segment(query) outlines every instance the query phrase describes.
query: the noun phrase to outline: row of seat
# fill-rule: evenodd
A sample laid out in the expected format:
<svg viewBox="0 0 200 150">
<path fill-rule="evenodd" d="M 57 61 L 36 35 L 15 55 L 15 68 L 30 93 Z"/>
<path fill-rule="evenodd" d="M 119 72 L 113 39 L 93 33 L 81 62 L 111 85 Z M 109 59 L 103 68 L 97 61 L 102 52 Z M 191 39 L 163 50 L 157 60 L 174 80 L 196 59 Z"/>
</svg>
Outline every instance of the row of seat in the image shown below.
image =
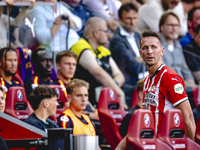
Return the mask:
<svg viewBox="0 0 200 150">
<path fill-rule="evenodd" d="M 166 110 L 161 126 L 161 127 L 157 134 L 155 132 L 155 125 L 152 113 L 148 110 L 139 110 L 134 113 L 131 119 L 128 130 L 127 135 L 127 148 L 131 150 L 134 149 L 138 150 L 149 149 L 164 149 L 162 150 L 172 149 L 176 150 L 181 149 L 190 150 L 193 148 L 200 149 L 199 145 L 188 138 L 186 132 L 184 121 L 181 111 L 177 109 Z M 103 88 L 100 95 L 98 106 L 98 112 L 101 126 L 104 134 L 107 140 L 114 150 L 118 144 L 122 139 L 122 137 L 119 132 L 119 125 L 124 117 L 125 113 L 121 108 L 119 104 L 119 100 L 117 95 L 114 89 L 110 88 Z M 200 117 L 199 119 L 195 137 L 197 142 L 200 143 Z"/>
<path fill-rule="evenodd" d="M 6 99 L 5 113 L 6 113 L 18 119 L 23 121 L 31 115 L 33 111 L 32 107 L 30 103 L 27 99 L 24 87 L 21 87 L 17 86 L 15 87 L 11 87 L 8 91 Z M 55 117 L 53 118 L 56 122 L 58 120 L 54 118 L 57 118 L 61 112 L 63 112 L 66 108 L 64 97 L 65 97 L 63 92 L 62 91 L 62 87 L 61 89 L 60 85 L 50 85 L 50 87 L 54 88 L 56 91 L 58 95 L 58 99 L 59 106 L 57 107 L 57 111 Z"/>
</svg>

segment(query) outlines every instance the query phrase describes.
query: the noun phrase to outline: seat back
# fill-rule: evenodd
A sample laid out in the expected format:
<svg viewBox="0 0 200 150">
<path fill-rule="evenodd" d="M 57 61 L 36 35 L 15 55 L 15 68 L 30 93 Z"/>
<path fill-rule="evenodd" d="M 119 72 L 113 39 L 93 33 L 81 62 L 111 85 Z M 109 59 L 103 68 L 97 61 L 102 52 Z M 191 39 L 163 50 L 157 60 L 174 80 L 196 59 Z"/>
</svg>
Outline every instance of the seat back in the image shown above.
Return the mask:
<svg viewBox="0 0 200 150">
<path fill-rule="evenodd" d="M 131 108 L 133 108 L 137 105 L 139 100 L 138 101 L 137 90 L 136 88 L 133 94 L 132 101 Z"/>
<path fill-rule="evenodd" d="M 196 126 L 195 139 L 195 140 L 200 146 L 200 116 L 199 116 Z"/>
<path fill-rule="evenodd" d="M 27 99 L 26 97 L 25 90 L 23 87 L 15 86 L 16 87 L 11 87 L 8 91 L 6 99 L 6 103 L 5 112 L 6 113 L 20 120 L 24 120 L 30 116 L 33 112 L 32 106 L 31 105 Z"/>
<path fill-rule="evenodd" d="M 172 149 L 179 150 L 179 149 L 181 150 L 186 149 L 184 150 L 195 148 L 200 148 L 196 143 L 192 141 L 187 137 L 186 132 L 184 121 L 184 119 L 182 113 L 179 109 L 170 109 L 166 111 L 165 110 L 161 123 L 160 121 L 160 126 L 158 130 L 157 137 L 162 141 L 169 145 Z"/>
<path fill-rule="evenodd" d="M 50 87 L 56 90 L 56 91 L 58 95 L 57 102 L 58 100 L 59 105 L 57 107 L 56 115 L 55 116 L 56 118 L 59 117 L 60 113 L 61 113 L 66 109 L 65 100 L 65 96 L 63 91 L 62 90 L 61 86 L 59 85 L 49 85 L 49 87 Z"/>
<path fill-rule="evenodd" d="M 122 137 L 119 132 L 119 128 L 117 124 L 118 123 L 119 125 L 122 121 L 124 117 L 125 113 L 122 109 L 119 102 L 118 96 L 113 88 L 110 88 L 106 87 L 104 88 L 103 88 L 100 94 L 98 105 L 98 109 L 99 119 L 103 133 L 104 133 L 105 137 L 110 145 L 111 145 L 112 149 L 115 149 L 118 144 L 122 139 Z"/>
</svg>

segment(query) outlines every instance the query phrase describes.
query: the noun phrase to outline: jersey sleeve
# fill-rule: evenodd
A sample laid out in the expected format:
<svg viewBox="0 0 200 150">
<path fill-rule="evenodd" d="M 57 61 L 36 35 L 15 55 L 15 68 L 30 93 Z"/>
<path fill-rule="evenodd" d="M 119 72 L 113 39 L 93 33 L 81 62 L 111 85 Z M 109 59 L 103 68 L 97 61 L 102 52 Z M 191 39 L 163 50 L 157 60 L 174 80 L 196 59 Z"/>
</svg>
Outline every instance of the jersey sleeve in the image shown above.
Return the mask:
<svg viewBox="0 0 200 150">
<path fill-rule="evenodd" d="M 167 74 L 164 83 L 164 87 L 165 87 L 163 92 L 165 97 L 166 97 L 168 101 L 172 103 L 173 107 L 175 107 L 184 101 L 188 100 L 187 93 L 186 95 L 184 81 L 179 75 L 175 74 L 171 75 L 168 75 L 167 77 Z"/>
<path fill-rule="evenodd" d="M 71 119 L 68 115 L 62 114 L 58 117 L 58 123 L 59 127 L 64 128 L 73 128 L 73 123 Z"/>
</svg>

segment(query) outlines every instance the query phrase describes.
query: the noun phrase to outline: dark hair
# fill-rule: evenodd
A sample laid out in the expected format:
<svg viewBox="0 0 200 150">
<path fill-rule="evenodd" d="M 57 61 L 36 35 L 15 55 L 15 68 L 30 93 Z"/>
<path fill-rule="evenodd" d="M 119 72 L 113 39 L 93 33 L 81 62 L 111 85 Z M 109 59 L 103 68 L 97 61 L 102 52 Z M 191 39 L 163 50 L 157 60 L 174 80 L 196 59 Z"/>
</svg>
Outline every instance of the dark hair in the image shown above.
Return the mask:
<svg viewBox="0 0 200 150">
<path fill-rule="evenodd" d="M 29 100 L 31 103 L 34 110 L 38 109 L 39 105 L 43 99 L 48 98 L 56 97 L 58 96 L 56 91 L 54 91 L 56 90 L 45 85 L 40 85 L 34 89 L 29 96 Z"/>
<path fill-rule="evenodd" d="M 141 40 L 146 37 L 151 37 L 149 36 L 156 37 L 159 41 L 162 46 L 162 40 L 160 35 L 156 32 L 150 30 L 146 30 L 142 32 L 141 35 L 140 46 L 141 48 Z"/>
<path fill-rule="evenodd" d="M 0 86 L 0 91 L 2 91 L 5 98 L 5 91 L 1 85 Z"/>
<path fill-rule="evenodd" d="M 188 20 L 192 21 L 193 19 L 193 13 L 197 10 L 199 9 L 200 11 L 200 6 L 195 7 L 197 6 L 193 7 L 188 13 Z"/>
<path fill-rule="evenodd" d="M 56 63 L 59 63 L 62 58 L 62 57 L 66 56 L 75 58 L 77 60 L 78 57 L 76 53 L 70 50 L 67 50 L 59 52 L 56 56 Z"/>
<path fill-rule="evenodd" d="M 178 17 L 175 13 L 171 12 L 166 12 L 168 13 L 164 13 L 161 17 L 159 23 L 159 29 L 160 33 L 161 31 L 160 27 L 165 24 L 165 22 L 169 15 L 170 16 L 171 15 L 175 17 L 178 21 L 180 24 L 180 21 Z"/>
<path fill-rule="evenodd" d="M 2 63 L 2 59 L 4 55 L 6 57 L 4 57 L 6 61 L 7 53 L 8 51 L 12 51 L 17 52 L 13 49 L 8 47 L 3 47 L 5 48 L 1 48 L 0 51 L 0 60 Z M 4 53 L 5 51 L 5 55 Z"/>
<path fill-rule="evenodd" d="M 182 2 L 191 3 L 193 3 L 197 0 L 182 0 Z"/>
<path fill-rule="evenodd" d="M 45 49 L 43 48 L 39 48 L 37 49 L 32 52 L 31 59 L 33 65 L 37 65 L 38 63 L 38 52 L 41 51 L 45 51 Z"/>
<path fill-rule="evenodd" d="M 195 29 L 195 33 L 198 34 L 200 29 L 200 25 L 198 25 Z"/>
<path fill-rule="evenodd" d="M 129 12 L 131 10 L 136 10 L 134 11 L 138 12 L 138 7 L 134 4 L 130 2 L 126 2 L 128 3 L 124 3 L 120 8 L 118 12 L 118 15 L 120 19 L 122 19 L 122 15 L 123 11 Z"/>
<path fill-rule="evenodd" d="M 67 94 L 71 94 L 73 92 L 74 88 L 79 87 L 85 86 L 88 90 L 89 88 L 89 83 L 83 80 L 79 79 L 74 79 L 72 80 L 68 83 L 66 89 L 67 87 Z"/>
</svg>

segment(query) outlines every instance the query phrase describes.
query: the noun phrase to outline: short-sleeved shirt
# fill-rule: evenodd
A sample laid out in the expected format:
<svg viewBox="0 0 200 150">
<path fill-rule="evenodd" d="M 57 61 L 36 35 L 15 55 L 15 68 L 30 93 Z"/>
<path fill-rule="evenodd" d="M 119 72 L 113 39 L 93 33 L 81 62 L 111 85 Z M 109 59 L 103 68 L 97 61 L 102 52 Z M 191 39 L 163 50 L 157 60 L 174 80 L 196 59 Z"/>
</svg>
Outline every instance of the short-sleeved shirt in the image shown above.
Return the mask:
<svg viewBox="0 0 200 150">
<path fill-rule="evenodd" d="M 47 118 L 46 121 L 47 122 L 44 122 L 37 118 L 37 117 L 33 112 L 28 118 L 23 121 L 38 128 L 46 132 L 47 132 L 47 129 L 50 128 L 59 128 L 59 127 L 56 123 L 56 122 Z"/>
<path fill-rule="evenodd" d="M 146 109 L 151 110 L 154 115 L 156 131 L 159 127 L 159 123 L 162 117 L 163 117 L 163 113 L 168 109 L 171 109 L 175 107 L 188 99 L 187 95 L 185 91 L 184 82 L 182 78 L 173 70 L 167 67 L 163 64 L 157 69 L 157 70 L 153 76 L 151 78 L 149 75 L 145 78 L 144 82 L 143 91 L 143 103 L 146 107 Z"/>
</svg>

